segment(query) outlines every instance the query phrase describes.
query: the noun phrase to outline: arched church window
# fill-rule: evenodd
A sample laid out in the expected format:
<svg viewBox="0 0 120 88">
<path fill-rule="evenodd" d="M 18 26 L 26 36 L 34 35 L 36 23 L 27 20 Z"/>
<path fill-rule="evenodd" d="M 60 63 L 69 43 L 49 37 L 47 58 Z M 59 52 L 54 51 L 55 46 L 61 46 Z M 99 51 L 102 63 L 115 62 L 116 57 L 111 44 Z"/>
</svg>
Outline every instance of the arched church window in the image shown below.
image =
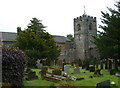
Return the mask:
<svg viewBox="0 0 120 88">
<path fill-rule="evenodd" d="M 77 27 L 78 31 L 81 30 L 81 25 L 79 24 L 77 24 Z"/>
<path fill-rule="evenodd" d="M 90 23 L 89 26 L 89 30 L 92 30 L 92 23 Z"/>
</svg>

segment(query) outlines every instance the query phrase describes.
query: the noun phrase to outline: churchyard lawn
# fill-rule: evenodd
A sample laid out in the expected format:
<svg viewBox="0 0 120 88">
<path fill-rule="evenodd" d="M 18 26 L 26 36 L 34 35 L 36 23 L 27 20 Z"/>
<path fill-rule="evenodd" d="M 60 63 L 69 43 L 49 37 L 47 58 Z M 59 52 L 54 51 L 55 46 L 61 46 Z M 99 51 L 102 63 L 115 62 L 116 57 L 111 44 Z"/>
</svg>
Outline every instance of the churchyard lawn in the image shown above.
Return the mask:
<svg viewBox="0 0 120 88">
<path fill-rule="evenodd" d="M 68 80 L 64 81 L 56 82 L 46 80 L 42 80 L 41 77 L 40 73 L 39 72 L 40 70 L 35 68 L 31 70 L 35 71 L 38 77 L 38 79 L 32 80 L 26 81 L 28 80 L 24 80 L 24 85 L 25 87 L 23 88 L 27 88 L 29 85 L 29 88 L 31 88 L 39 86 L 59 86 L 61 84 L 69 84 L 75 86 L 84 86 L 93 87 L 93 86 L 95 87 L 97 83 L 102 82 L 100 81 L 108 80 L 109 78 L 110 82 L 114 82 L 113 81 L 116 83 L 117 87 L 114 88 L 120 88 L 120 76 L 119 78 L 114 75 L 110 75 L 108 71 L 109 70 L 101 70 L 101 72 L 103 75 L 104 76 L 90 78 L 89 76 L 93 76 L 94 72 L 89 72 L 89 70 L 82 69 L 80 66 L 80 74 L 75 74 L 71 74 L 71 76 L 80 77 L 84 77 L 84 79 L 75 81 Z M 73 66 L 70 66 L 70 72 L 72 73 L 73 71 Z M 47 71 L 52 73 L 52 69 L 47 69 L 49 70 Z M 84 73 L 85 72 L 87 73 Z"/>
</svg>

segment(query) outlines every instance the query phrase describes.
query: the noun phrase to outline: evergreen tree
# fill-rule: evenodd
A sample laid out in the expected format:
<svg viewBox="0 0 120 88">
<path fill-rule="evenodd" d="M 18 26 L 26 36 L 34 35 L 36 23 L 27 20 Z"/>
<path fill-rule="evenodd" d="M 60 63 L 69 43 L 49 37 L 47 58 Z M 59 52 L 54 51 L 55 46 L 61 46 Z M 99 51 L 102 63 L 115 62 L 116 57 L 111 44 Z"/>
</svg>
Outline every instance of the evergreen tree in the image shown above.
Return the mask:
<svg viewBox="0 0 120 88">
<path fill-rule="evenodd" d="M 31 21 L 30 19 L 31 23 L 29 23 L 27 27 L 28 27 L 27 29 L 23 30 L 22 31 L 20 27 L 17 28 L 17 31 L 18 33 L 15 45 L 15 47 L 18 47 L 19 48 L 25 52 L 29 58 L 28 59 L 28 65 L 31 66 L 35 65 L 37 59 L 41 59 L 48 58 L 50 60 L 57 59 L 58 55 L 59 57 L 60 52 L 59 48 L 54 40 L 53 36 L 49 34 L 49 33 L 44 30 L 45 26 L 41 23 L 41 21 L 36 18 L 33 18 Z"/>
<path fill-rule="evenodd" d="M 100 25 L 100 28 L 104 30 L 101 32 L 99 32 L 99 34 L 95 41 L 95 43 L 97 46 L 99 50 L 101 57 L 104 58 L 120 59 L 120 53 L 119 55 L 120 49 L 120 35 L 119 37 L 120 31 L 120 1 L 119 1 L 115 3 L 118 3 L 114 5 L 116 6 L 116 9 L 108 8 L 109 12 L 103 13 L 105 12 L 100 12 L 102 13 L 102 17 L 104 17 L 100 20 L 102 20 L 101 22 L 105 25 Z"/>
</svg>

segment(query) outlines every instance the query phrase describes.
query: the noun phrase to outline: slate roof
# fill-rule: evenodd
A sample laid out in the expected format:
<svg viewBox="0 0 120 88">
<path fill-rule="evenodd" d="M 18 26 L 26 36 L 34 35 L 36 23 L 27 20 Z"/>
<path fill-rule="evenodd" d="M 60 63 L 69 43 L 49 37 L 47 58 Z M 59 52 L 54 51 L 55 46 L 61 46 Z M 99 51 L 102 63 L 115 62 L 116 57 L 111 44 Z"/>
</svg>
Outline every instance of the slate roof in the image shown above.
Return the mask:
<svg viewBox="0 0 120 88">
<path fill-rule="evenodd" d="M 16 39 L 17 33 L 9 32 L 0 32 L 0 40 L 3 41 L 16 41 Z M 66 37 L 57 35 L 53 35 L 56 42 L 63 43 L 67 42 L 68 40 L 68 42 L 72 40 L 67 39 Z"/>
<path fill-rule="evenodd" d="M 63 36 L 53 35 L 56 42 L 65 43 L 63 42 L 72 41 Z"/>
<path fill-rule="evenodd" d="M 15 41 L 16 39 L 17 33 L 9 32 L 0 32 L 0 40 L 3 41 Z"/>
</svg>

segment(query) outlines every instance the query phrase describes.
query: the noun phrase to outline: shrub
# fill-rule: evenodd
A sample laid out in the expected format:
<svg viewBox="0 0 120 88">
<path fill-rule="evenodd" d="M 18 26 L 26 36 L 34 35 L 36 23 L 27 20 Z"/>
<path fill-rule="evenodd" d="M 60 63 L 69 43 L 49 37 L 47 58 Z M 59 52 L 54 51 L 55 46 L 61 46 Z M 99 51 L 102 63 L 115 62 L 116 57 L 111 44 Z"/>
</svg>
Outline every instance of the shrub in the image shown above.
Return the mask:
<svg viewBox="0 0 120 88">
<path fill-rule="evenodd" d="M 10 84 L 11 87 L 20 88 L 23 86 L 23 82 L 22 81 L 24 69 L 26 65 L 26 61 L 24 52 L 20 51 L 22 50 L 14 49 L 2 48 L 2 82 L 6 84 Z"/>
</svg>

